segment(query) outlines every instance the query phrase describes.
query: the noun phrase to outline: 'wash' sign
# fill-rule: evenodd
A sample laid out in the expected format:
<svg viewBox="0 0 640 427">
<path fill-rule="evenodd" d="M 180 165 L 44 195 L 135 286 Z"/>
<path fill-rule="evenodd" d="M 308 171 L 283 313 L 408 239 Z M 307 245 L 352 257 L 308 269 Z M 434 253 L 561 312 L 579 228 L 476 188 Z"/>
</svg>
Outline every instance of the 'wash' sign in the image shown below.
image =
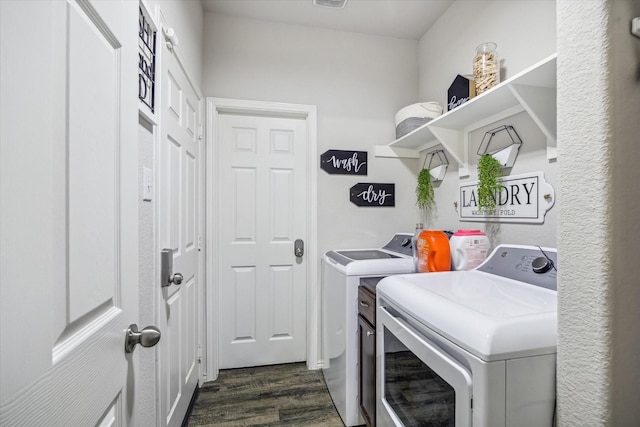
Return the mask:
<svg viewBox="0 0 640 427">
<path fill-rule="evenodd" d="M 465 221 L 486 221 L 524 223 L 543 223 L 546 212 L 553 206 L 555 199 L 553 187 L 545 181 L 543 172 L 536 172 L 517 176 L 503 177 L 500 191 L 493 195 L 497 205 L 492 212 L 481 212 L 478 207 L 478 181 L 460 184 L 459 205 L 459 219 Z"/>
<path fill-rule="evenodd" d="M 363 175 L 367 175 L 367 152 L 359 151 L 333 150 L 329 150 L 321 155 L 321 168 L 330 174 Z"/>
</svg>

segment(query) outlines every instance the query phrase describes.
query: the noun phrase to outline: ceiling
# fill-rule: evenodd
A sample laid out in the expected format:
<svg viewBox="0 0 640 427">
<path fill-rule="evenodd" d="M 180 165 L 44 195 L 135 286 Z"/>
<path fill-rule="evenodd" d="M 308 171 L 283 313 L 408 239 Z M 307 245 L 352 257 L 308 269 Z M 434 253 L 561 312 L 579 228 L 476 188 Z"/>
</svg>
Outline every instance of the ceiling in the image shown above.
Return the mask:
<svg viewBox="0 0 640 427">
<path fill-rule="evenodd" d="M 348 0 L 344 8 L 330 8 L 314 6 L 312 0 L 202 0 L 205 11 L 220 14 L 254 19 L 316 27 L 407 39 L 418 40 L 443 13 L 454 0 Z"/>
</svg>

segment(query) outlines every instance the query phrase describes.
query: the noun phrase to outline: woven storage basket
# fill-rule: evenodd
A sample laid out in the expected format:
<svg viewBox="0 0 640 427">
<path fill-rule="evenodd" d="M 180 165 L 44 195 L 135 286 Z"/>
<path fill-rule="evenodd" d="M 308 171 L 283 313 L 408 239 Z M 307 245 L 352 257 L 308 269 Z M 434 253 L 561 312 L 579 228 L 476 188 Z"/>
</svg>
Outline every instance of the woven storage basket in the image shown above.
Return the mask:
<svg viewBox="0 0 640 427">
<path fill-rule="evenodd" d="M 418 103 L 410 105 L 399 110 L 395 117 L 396 129 L 396 139 L 398 139 L 419 127 L 420 127 L 442 114 L 442 107 L 436 102 L 426 102 L 424 103 Z"/>
</svg>

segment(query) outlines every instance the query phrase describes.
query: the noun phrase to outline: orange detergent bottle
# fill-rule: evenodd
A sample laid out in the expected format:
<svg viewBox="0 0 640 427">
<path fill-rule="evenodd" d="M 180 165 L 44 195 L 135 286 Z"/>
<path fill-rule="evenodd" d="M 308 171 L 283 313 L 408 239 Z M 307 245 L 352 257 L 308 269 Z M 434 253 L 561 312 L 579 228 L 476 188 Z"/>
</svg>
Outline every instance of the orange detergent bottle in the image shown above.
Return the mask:
<svg viewBox="0 0 640 427">
<path fill-rule="evenodd" d="M 426 272 L 449 271 L 451 267 L 451 257 L 450 253 L 449 240 L 446 234 L 440 230 L 423 230 L 418 237 L 417 241 L 418 259 L 418 273 Z"/>
</svg>

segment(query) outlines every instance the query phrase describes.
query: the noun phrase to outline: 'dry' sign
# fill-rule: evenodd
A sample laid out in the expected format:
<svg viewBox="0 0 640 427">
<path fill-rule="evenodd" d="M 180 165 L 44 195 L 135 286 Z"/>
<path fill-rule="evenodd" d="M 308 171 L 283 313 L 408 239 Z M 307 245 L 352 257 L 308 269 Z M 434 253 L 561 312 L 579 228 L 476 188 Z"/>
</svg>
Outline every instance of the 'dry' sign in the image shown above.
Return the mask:
<svg viewBox="0 0 640 427">
<path fill-rule="evenodd" d="M 395 184 L 391 183 L 358 183 L 350 188 L 350 201 L 360 207 L 395 207 Z"/>
</svg>

